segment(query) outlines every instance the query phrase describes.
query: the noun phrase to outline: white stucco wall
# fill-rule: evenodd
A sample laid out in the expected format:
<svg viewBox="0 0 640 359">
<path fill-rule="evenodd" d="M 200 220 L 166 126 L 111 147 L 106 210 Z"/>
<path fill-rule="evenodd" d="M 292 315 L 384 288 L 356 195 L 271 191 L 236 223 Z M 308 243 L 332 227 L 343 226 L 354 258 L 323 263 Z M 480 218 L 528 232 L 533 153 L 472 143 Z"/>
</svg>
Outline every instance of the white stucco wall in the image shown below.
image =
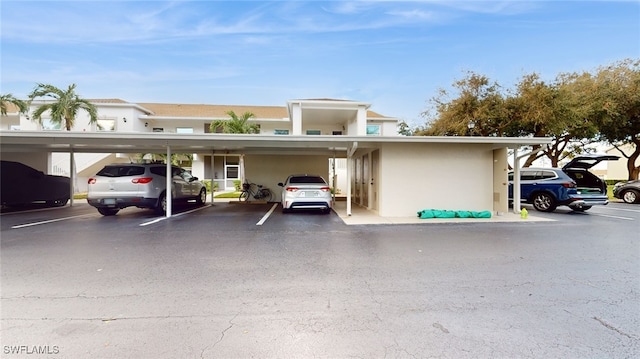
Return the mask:
<svg viewBox="0 0 640 359">
<path fill-rule="evenodd" d="M 305 173 L 322 175 L 328 182 L 329 168 L 328 157 L 324 156 L 310 155 L 245 155 L 245 164 L 246 178 L 253 183 L 260 184 L 270 189 L 274 195 L 274 201 L 280 201 L 281 196 L 280 192 L 282 188 L 277 186 L 277 182 L 284 182 L 288 175 Z"/>
<path fill-rule="evenodd" d="M 477 211 L 487 210 L 492 211 L 494 187 L 493 176 L 493 150 L 485 145 L 417 144 L 385 143 L 380 152 L 379 212 L 381 216 L 397 217 L 408 216 L 417 216 L 417 212 L 424 209 L 466 210 Z"/>
</svg>

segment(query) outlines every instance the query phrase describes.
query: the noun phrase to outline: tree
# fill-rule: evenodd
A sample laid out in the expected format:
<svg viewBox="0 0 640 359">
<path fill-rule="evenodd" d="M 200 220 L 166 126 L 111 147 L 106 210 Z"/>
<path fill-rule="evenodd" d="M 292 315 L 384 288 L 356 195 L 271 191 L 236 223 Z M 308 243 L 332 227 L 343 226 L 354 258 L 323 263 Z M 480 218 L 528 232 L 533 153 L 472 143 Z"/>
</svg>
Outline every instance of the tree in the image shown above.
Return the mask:
<svg viewBox="0 0 640 359">
<path fill-rule="evenodd" d="M 553 167 L 557 167 L 561 160 L 574 154 L 585 151 L 585 145 L 592 143 L 597 132 L 597 128 L 593 123 L 584 120 L 584 111 L 581 105 L 582 99 L 580 95 L 584 90 L 582 82 L 586 75 L 570 74 L 560 74 L 553 83 L 546 83 L 540 79 L 539 75 L 533 73 L 523 77 L 517 87 L 515 97 L 518 104 L 513 110 L 523 131 L 520 135 L 531 135 L 535 137 L 550 137 L 554 140 L 547 148 L 536 147 L 523 166 L 528 167 L 538 158 L 545 156 L 549 158 Z"/>
<path fill-rule="evenodd" d="M 89 123 L 93 124 L 97 122 L 98 118 L 96 107 L 88 101 L 79 97 L 75 92 L 76 84 L 71 85 L 64 91 L 52 85 L 39 83 L 29 96 L 30 102 L 39 97 L 53 98 L 54 102 L 47 102 L 39 106 L 32 114 L 32 119 L 42 124 L 42 116 L 45 112 L 49 112 L 51 117 L 51 122 L 63 126 L 69 131 L 73 128 L 77 114 L 80 109 L 84 110 L 88 113 L 90 118 Z"/>
<path fill-rule="evenodd" d="M 215 133 L 218 128 L 221 128 L 223 133 L 234 134 L 256 134 L 260 132 L 259 126 L 256 124 L 251 124 L 248 122 L 250 118 L 255 118 L 254 114 L 250 112 L 246 112 L 239 117 L 234 113 L 236 112 L 230 110 L 225 113 L 230 116 L 230 119 L 224 120 L 219 120 L 213 121 L 210 125 L 210 131 Z"/>
<path fill-rule="evenodd" d="M 640 60 L 626 59 L 599 69 L 591 79 L 589 91 L 585 95 L 590 117 L 598 125 L 600 138 L 618 148 L 627 160 L 628 180 L 638 179 L 640 174 L 640 167 L 635 164 L 640 155 Z M 632 144 L 633 153 L 626 153 L 621 150 L 621 145 Z"/>
<path fill-rule="evenodd" d="M 21 100 L 14 97 L 11 93 L 10 93 L 0 95 L 0 115 L 7 116 L 8 106 L 11 104 L 18 108 L 19 113 L 26 113 L 28 110 L 28 106 L 27 102 Z"/>
<path fill-rule="evenodd" d="M 425 129 L 416 131 L 416 135 L 426 135 L 445 136 L 449 135 L 492 136 L 502 136 L 505 128 L 508 123 L 508 117 L 505 111 L 504 98 L 500 92 L 500 87 L 497 83 L 493 83 L 485 76 L 469 72 L 466 78 L 456 81 L 453 86 L 457 93 L 458 98 L 450 99 L 450 93 L 444 89 L 440 89 L 438 95 L 430 100 L 437 113 L 437 118 L 428 125 Z M 428 116 L 429 112 L 425 111 L 422 116 Z"/>
</svg>

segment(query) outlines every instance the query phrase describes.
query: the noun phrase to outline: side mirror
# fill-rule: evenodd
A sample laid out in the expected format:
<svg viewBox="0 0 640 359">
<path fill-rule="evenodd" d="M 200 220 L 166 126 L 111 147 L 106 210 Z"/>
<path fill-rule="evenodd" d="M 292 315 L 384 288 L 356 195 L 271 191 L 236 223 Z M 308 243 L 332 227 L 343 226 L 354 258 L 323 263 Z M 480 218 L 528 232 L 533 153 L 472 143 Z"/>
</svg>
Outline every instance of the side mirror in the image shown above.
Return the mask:
<svg viewBox="0 0 640 359">
<path fill-rule="evenodd" d="M 199 180 L 198 179 L 198 177 L 192 177 L 190 180 L 191 182 Z"/>
<path fill-rule="evenodd" d="M 283 187 L 284 187 L 284 184 L 281 182 L 277 184 L 278 186 Z"/>
</svg>

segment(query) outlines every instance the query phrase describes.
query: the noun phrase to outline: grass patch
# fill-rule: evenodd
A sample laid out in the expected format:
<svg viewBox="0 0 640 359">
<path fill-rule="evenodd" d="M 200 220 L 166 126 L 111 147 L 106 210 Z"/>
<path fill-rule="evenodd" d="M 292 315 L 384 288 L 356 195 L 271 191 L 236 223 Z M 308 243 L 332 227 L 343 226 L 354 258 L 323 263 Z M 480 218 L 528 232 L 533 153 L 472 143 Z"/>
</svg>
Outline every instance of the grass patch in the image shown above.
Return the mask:
<svg viewBox="0 0 640 359">
<path fill-rule="evenodd" d="M 214 198 L 232 198 L 237 199 L 240 195 L 241 192 L 225 192 L 214 196 Z"/>
</svg>

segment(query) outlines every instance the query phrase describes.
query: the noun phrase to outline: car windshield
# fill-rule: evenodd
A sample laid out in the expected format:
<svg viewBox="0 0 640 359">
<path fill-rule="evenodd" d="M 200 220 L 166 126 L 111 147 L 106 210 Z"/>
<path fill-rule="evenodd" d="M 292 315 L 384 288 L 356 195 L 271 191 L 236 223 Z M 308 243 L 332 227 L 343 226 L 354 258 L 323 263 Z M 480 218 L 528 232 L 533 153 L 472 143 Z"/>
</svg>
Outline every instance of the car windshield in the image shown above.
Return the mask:
<svg viewBox="0 0 640 359">
<path fill-rule="evenodd" d="M 136 176 L 143 175 L 145 171 L 144 167 L 140 166 L 106 166 L 96 174 L 100 176 L 111 177 Z"/>
<path fill-rule="evenodd" d="M 293 184 L 302 183 L 309 183 L 324 184 L 326 183 L 321 177 L 317 176 L 294 176 L 290 178 L 289 183 Z"/>
</svg>

